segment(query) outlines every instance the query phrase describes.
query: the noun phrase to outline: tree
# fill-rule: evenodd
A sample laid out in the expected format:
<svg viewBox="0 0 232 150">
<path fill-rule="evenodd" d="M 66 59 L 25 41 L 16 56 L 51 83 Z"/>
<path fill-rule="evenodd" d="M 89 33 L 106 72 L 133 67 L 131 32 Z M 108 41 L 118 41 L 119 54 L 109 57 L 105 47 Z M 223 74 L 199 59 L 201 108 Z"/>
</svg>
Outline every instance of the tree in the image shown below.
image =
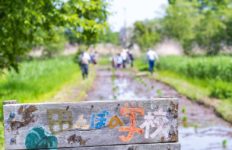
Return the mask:
<svg viewBox="0 0 232 150">
<path fill-rule="evenodd" d="M 115 45 L 119 45 L 120 44 L 119 37 L 119 32 L 116 32 L 112 31 L 109 27 L 107 28 L 106 28 L 99 38 L 98 42 L 101 43 L 110 43 Z"/>
<path fill-rule="evenodd" d="M 106 20 L 108 14 L 107 9 L 108 3 L 104 0 L 89 0 L 91 1 L 82 0 L 82 3 L 80 3 L 80 0 L 70 0 L 68 4 L 64 5 L 62 11 L 69 15 L 69 17 L 66 16 L 68 15 L 64 15 L 64 18 L 70 22 L 72 24 L 67 26 L 68 32 L 71 35 L 73 42 L 89 45 L 93 44 L 97 42 L 99 37 L 105 29 L 107 26 Z"/>
<path fill-rule="evenodd" d="M 227 44 L 231 45 L 230 41 L 232 40 L 231 30 L 231 26 L 230 22 L 231 18 L 231 12 L 232 12 L 230 7 L 232 3 L 230 1 L 226 0 L 216 0 L 210 1 L 202 0 L 201 4 L 200 2 L 201 13 L 203 16 L 201 20 L 201 24 L 198 25 L 197 29 L 198 31 L 196 40 L 198 44 L 206 49 L 208 54 L 217 54 L 222 48 L 223 45 Z"/>
<path fill-rule="evenodd" d="M 193 42 L 196 36 L 196 32 L 194 32 L 194 31 L 196 27 L 200 22 L 201 15 L 200 17 L 199 12 L 197 7 L 197 3 L 192 1 L 192 2 L 184 0 L 176 0 L 175 3 L 174 3 L 167 8 L 167 14 L 163 20 L 162 21 L 162 34 L 168 37 L 173 38 L 181 43 L 184 48 L 186 53 L 190 53 L 193 43 Z"/>
<path fill-rule="evenodd" d="M 62 52 L 63 49 L 64 51 L 65 45 L 67 41 L 65 37 L 63 29 L 57 28 L 56 27 L 55 31 L 53 31 L 51 35 L 51 32 L 50 35 L 45 35 L 45 40 L 42 45 L 44 49 L 43 50 L 43 56 L 48 57 L 46 58 L 50 58 L 57 55 L 58 54 Z"/>
<path fill-rule="evenodd" d="M 175 4 L 175 1 L 177 0 L 168 0 L 169 4 L 171 5 Z"/>
<path fill-rule="evenodd" d="M 145 49 L 150 48 L 154 46 L 160 40 L 160 36 L 158 32 L 158 30 L 156 26 L 157 21 L 149 21 L 141 22 L 139 21 L 134 23 L 134 27 L 132 41 L 133 42 L 138 44 L 142 50 L 147 50 Z"/>
<path fill-rule="evenodd" d="M 56 28 L 63 27 L 68 28 L 78 37 L 80 41 L 88 43 L 94 42 L 99 34 L 99 31 L 103 30 L 106 24 L 107 10 L 106 11 L 107 3 L 105 0 L 71 0 L 67 1 L 59 0 L 42 0 L 44 1 L 26 0 L 15 1 L 7 0 L 0 0 L 0 24 L 1 28 L 0 33 L 0 69 L 5 69 L 3 68 L 19 70 L 18 67 L 19 58 L 27 53 L 39 41 L 42 43 L 47 40 L 53 38 L 49 38 L 49 36 L 53 36 Z M 38 36 L 38 31 L 45 32 L 45 36 Z"/>
<path fill-rule="evenodd" d="M 208 54 L 216 54 L 219 52 L 223 45 L 227 44 L 231 44 L 232 37 L 231 32 L 231 15 L 232 11 L 231 10 L 232 2 L 229 0 L 187 0 L 189 1 L 181 0 L 176 0 L 172 1 L 170 0 L 169 3 L 170 4 L 167 10 L 167 14 L 163 20 L 163 28 L 162 26 L 163 31 L 162 33 L 166 36 L 173 38 L 177 40 L 181 43 L 184 48 L 186 53 L 191 53 L 192 46 L 195 44 L 205 49 Z"/>
</svg>

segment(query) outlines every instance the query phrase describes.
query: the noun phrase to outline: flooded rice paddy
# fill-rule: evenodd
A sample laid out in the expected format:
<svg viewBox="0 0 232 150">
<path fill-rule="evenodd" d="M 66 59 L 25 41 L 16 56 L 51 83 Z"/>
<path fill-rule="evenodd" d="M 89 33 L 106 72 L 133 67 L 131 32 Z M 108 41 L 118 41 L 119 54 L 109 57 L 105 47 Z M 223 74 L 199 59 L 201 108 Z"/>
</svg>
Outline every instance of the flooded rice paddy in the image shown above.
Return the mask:
<svg viewBox="0 0 232 150">
<path fill-rule="evenodd" d="M 185 97 L 180 95 L 172 88 L 162 83 L 143 75 L 139 75 L 132 71 L 123 71 L 119 70 L 113 71 L 109 69 L 105 68 L 106 69 L 98 69 L 97 74 L 97 78 L 95 81 L 93 89 L 89 92 L 86 100 L 122 100 L 145 99 L 149 99 L 157 97 L 177 97 L 179 100 L 179 141 L 181 145 L 181 150 L 232 150 L 232 126 L 217 116 L 212 109 L 203 106 L 195 103 L 189 100 Z"/>
</svg>

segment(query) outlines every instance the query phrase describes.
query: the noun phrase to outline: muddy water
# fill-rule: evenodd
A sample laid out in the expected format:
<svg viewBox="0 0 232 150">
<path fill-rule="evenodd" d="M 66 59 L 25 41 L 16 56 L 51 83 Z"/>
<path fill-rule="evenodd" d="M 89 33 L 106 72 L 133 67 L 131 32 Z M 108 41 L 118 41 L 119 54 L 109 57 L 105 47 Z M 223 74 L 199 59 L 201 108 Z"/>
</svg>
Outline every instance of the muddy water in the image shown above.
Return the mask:
<svg viewBox="0 0 232 150">
<path fill-rule="evenodd" d="M 114 72 L 108 69 L 98 69 L 97 73 L 97 77 L 94 88 L 89 92 L 86 100 L 103 100 L 138 99 L 147 99 L 157 97 L 179 97 L 179 141 L 181 144 L 181 149 L 184 150 L 232 150 L 232 129 L 231 125 L 216 116 L 214 112 L 210 109 L 192 102 L 186 98 L 178 94 L 175 90 L 164 84 L 150 79 L 146 77 L 142 76 L 136 76 L 135 72 L 116 71 Z"/>
</svg>

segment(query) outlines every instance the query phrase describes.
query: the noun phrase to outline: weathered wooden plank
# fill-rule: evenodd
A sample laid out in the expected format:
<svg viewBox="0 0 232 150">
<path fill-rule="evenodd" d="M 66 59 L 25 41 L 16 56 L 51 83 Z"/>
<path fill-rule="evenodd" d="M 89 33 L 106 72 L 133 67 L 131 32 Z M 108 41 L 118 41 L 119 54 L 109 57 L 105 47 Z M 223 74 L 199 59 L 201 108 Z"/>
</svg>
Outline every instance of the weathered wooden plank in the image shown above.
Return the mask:
<svg viewBox="0 0 232 150">
<path fill-rule="evenodd" d="M 178 105 L 177 99 L 167 98 L 162 98 L 160 99 L 149 100 L 121 101 L 102 101 L 74 103 L 62 103 L 56 104 L 52 103 L 48 104 L 22 104 L 4 105 L 5 144 L 6 149 L 18 149 L 35 148 L 53 148 L 70 147 L 103 146 L 129 144 L 144 144 L 164 142 L 178 142 L 178 129 L 177 125 Z"/>
<path fill-rule="evenodd" d="M 180 144 L 178 143 L 157 143 L 155 144 L 139 144 L 127 145 L 105 146 L 88 147 L 81 147 L 77 149 L 79 150 L 180 150 Z M 70 150 L 75 150 L 78 148 L 69 148 L 67 149 Z M 68 148 L 60 148 L 62 149 L 66 149 Z"/>
<path fill-rule="evenodd" d="M 10 104 L 17 104 L 17 100 L 5 100 L 7 101 L 3 101 L 3 105 Z"/>
</svg>

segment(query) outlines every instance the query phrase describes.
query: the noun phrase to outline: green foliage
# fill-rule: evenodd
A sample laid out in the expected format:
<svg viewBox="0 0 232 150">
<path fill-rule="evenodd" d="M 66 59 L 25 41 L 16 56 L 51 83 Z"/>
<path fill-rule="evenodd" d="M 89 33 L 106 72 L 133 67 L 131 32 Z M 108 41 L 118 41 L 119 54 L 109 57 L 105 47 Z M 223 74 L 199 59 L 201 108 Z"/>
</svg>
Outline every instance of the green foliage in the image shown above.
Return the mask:
<svg viewBox="0 0 232 150">
<path fill-rule="evenodd" d="M 177 0 L 168 0 L 169 4 L 172 4 L 170 5 L 175 4 L 175 1 Z"/>
<path fill-rule="evenodd" d="M 183 116 L 182 120 L 183 122 L 187 122 L 187 116 Z"/>
<path fill-rule="evenodd" d="M 108 28 L 103 32 L 105 33 L 101 33 L 103 34 L 99 37 L 98 43 L 110 43 L 116 45 L 120 45 L 119 36 L 119 32 L 114 32 L 109 28 Z"/>
<path fill-rule="evenodd" d="M 215 82 L 210 85 L 212 85 L 211 90 L 210 96 L 212 97 L 216 97 L 222 99 L 232 98 L 232 90 L 231 81 L 230 83 L 226 83 L 221 81 L 217 81 L 219 82 Z"/>
<path fill-rule="evenodd" d="M 210 96 L 223 99 L 230 98 L 232 98 L 232 88 L 231 84 L 232 78 L 232 64 L 231 57 L 220 56 L 216 57 L 198 57 L 194 58 L 186 57 L 177 57 L 171 56 L 169 57 L 162 57 L 158 66 L 159 70 L 168 70 L 185 76 L 190 78 L 194 78 L 204 80 L 209 84 L 208 87 L 210 87 Z"/>
<path fill-rule="evenodd" d="M 36 103 L 44 101 L 50 99 L 59 91 L 65 86 L 65 88 L 71 88 L 76 87 L 74 88 L 81 87 L 79 93 L 75 100 L 81 100 L 86 95 L 86 91 L 88 91 L 92 85 L 94 78 L 91 74 L 89 79 L 82 82 L 82 78 L 80 70 L 76 64 L 70 59 L 74 56 L 70 56 L 68 57 L 61 57 L 43 60 L 35 60 L 27 62 L 23 62 L 20 66 L 21 70 L 19 74 L 14 71 L 9 71 L 4 74 L 0 75 L 0 118 L 2 121 L 2 101 L 7 100 L 16 99 L 20 103 L 36 102 Z M 0 145 L 3 145 L 4 134 L 3 133 L 4 130 L 2 122 L 0 122 Z"/>
<path fill-rule="evenodd" d="M 0 97 L 1 97 L 0 101 L 13 99 L 17 99 L 20 103 L 25 102 L 38 102 L 49 98 L 53 96 L 61 87 L 67 83 L 72 82 L 77 79 L 81 79 L 81 74 L 79 69 L 77 69 L 77 65 L 71 61 L 70 57 L 62 57 L 53 59 L 45 60 L 36 60 L 28 62 L 21 63 L 21 70 L 19 74 L 14 71 L 13 70 L 4 74 L 0 75 Z M 2 123 L 0 121 L 0 144 L 3 145 L 3 139 L 4 139 Z M 2 119 L 2 104 L 0 107 L 0 119 Z M 87 81 L 85 84 L 91 85 Z M 86 87 L 83 88 L 86 89 Z"/>
<path fill-rule="evenodd" d="M 40 100 L 45 99 L 50 97 L 66 83 L 72 80 L 76 79 L 76 78 L 80 72 L 76 64 L 71 61 L 70 57 L 63 57 L 59 58 L 45 60 L 36 60 L 28 62 L 21 63 L 21 69 L 20 74 L 16 73 L 15 71 L 11 71 L 6 73 L 0 77 L 0 93 L 1 101 L 5 100 L 16 99 L 20 102 L 37 102 Z M 81 79 L 81 74 L 80 77 Z"/>
<path fill-rule="evenodd" d="M 18 66 L 19 58 L 27 53 L 35 45 L 43 43 L 48 44 L 49 40 L 53 43 L 58 41 L 54 39 L 53 32 L 60 27 L 68 28 L 74 35 L 74 37 L 78 37 L 79 41 L 86 43 L 90 43 L 94 42 L 99 34 L 99 32 L 103 30 L 106 24 L 107 10 L 106 12 L 107 2 L 103 0 L 71 0 L 67 1 L 59 0 L 45 0 L 41 1 L 26 0 L 22 0 L 18 1 L 0 1 L 0 24 L 1 28 L 0 33 L 0 70 L 5 68 L 10 69 L 12 68 L 18 71 Z M 44 32 L 46 36 L 37 36 L 39 32 Z M 55 49 L 53 44 L 53 46 L 49 45 L 50 49 Z"/>
<path fill-rule="evenodd" d="M 223 43 L 228 43 L 228 39 L 232 39 L 232 35 L 228 35 L 225 30 L 232 25 L 227 24 L 229 17 L 231 20 L 231 15 L 226 11 L 228 11 L 232 12 L 230 8 L 227 5 L 230 3 L 225 1 L 219 1 L 215 0 L 213 1 L 203 1 L 203 3 L 200 3 L 200 9 L 201 7 L 200 15 L 202 15 L 201 21 L 199 25 L 197 25 L 196 30 L 196 36 L 195 40 L 198 44 L 200 46 L 206 49 L 208 54 L 217 54 L 220 50 L 222 47 Z"/>
<path fill-rule="evenodd" d="M 183 107 L 181 110 L 182 113 L 185 114 L 186 114 L 186 107 Z"/>
<path fill-rule="evenodd" d="M 156 92 L 159 97 L 162 97 L 163 95 L 163 94 L 162 90 L 158 89 Z"/>
<path fill-rule="evenodd" d="M 223 148 L 227 148 L 228 142 L 225 138 L 222 142 L 222 144 Z"/>
<path fill-rule="evenodd" d="M 182 118 L 182 124 L 184 127 L 188 127 L 188 118 L 185 114 Z"/>
<path fill-rule="evenodd" d="M 98 59 L 98 64 L 102 66 L 107 66 L 111 65 L 111 61 L 110 58 L 109 60 L 110 56 L 101 56 L 99 60 Z"/>
<path fill-rule="evenodd" d="M 208 54 L 217 54 L 223 46 L 227 44 L 231 45 L 232 33 L 231 22 L 232 16 L 231 1 L 227 0 L 219 1 L 221 0 L 210 0 L 212 1 L 204 0 L 193 0 L 189 1 L 181 0 L 175 0 L 175 2 L 171 2 L 167 10 L 167 15 L 164 19 L 163 24 L 163 30 L 168 32 L 164 33 L 164 35 L 173 38 L 177 39 L 182 45 L 187 53 L 191 53 L 192 46 L 197 45 L 205 49 Z"/>
<path fill-rule="evenodd" d="M 223 89 L 227 87 L 228 92 L 225 93 L 232 93 L 231 92 L 232 86 L 231 81 L 223 81 L 215 79 L 210 79 L 192 78 L 191 76 L 187 76 L 181 72 L 176 72 L 175 70 L 177 69 L 167 68 L 168 69 L 163 68 L 163 70 L 157 70 L 154 77 L 155 79 L 165 83 L 169 85 L 175 89 L 176 90 L 182 95 L 184 95 L 191 100 L 199 102 L 215 108 L 216 112 L 220 114 L 224 119 L 230 122 L 232 122 L 232 97 L 218 101 L 218 100 L 211 99 L 210 96 L 212 96 L 214 89 L 219 89 L 221 87 Z M 137 59 L 135 63 L 135 67 L 141 71 L 148 70 L 147 64 L 148 63 L 141 59 Z M 168 62 L 165 62 L 166 64 L 171 63 L 174 68 L 178 68 L 180 63 L 186 60 L 179 57 L 178 61 L 174 56 L 175 61 L 172 61 L 172 57 L 169 57 L 169 59 L 164 59 Z M 229 57 L 221 57 L 222 61 L 227 61 Z M 220 97 L 219 94 L 216 94 L 212 97 Z M 161 61 L 160 65 L 162 65 L 163 61 L 161 57 Z M 220 91 L 224 93 L 226 92 L 223 90 Z M 201 57 L 202 60 L 205 57 Z M 215 60 L 218 57 L 214 57 Z M 216 101 L 217 105 L 214 105 Z M 182 112 L 186 111 L 182 109 Z M 213 101 L 211 104 L 211 100 Z M 218 85 L 220 84 L 220 87 Z"/>
<path fill-rule="evenodd" d="M 64 50 L 65 46 L 65 45 L 67 41 L 64 35 L 62 30 L 58 29 L 54 31 L 53 31 L 51 35 L 46 35 L 44 36 L 48 36 L 44 38 L 48 40 L 45 40 L 43 44 L 40 46 L 43 46 L 44 50 L 43 48 L 43 56 L 50 58 L 58 54 L 63 50 Z"/>
<path fill-rule="evenodd" d="M 217 84 L 215 80 L 210 81 L 198 79 L 192 79 L 191 77 L 187 77 L 180 74 L 175 73 L 171 71 L 158 71 L 158 76 L 156 76 L 156 79 L 165 83 L 171 86 L 177 90 L 180 94 L 184 95 L 190 99 L 194 101 L 196 101 L 200 103 L 205 104 L 208 106 L 212 106 L 216 111 L 218 113 L 226 120 L 230 122 L 232 122 L 232 111 L 231 113 L 232 105 L 232 98 L 224 100 L 216 101 L 218 105 L 214 105 L 215 103 L 214 99 L 211 99 L 210 96 L 212 88 L 211 89 L 212 85 Z M 227 83 L 230 84 L 232 83 Z"/>
<path fill-rule="evenodd" d="M 232 83 L 231 85 L 232 77 L 232 61 L 231 57 L 227 56 L 207 57 L 190 57 L 171 56 L 161 57 L 157 67 L 159 71 L 165 71 L 172 72 L 179 75 L 172 78 L 184 78 L 195 85 L 199 85 L 199 86 L 207 89 L 205 93 L 209 96 L 218 98 L 223 99 L 232 98 Z M 142 71 L 147 71 L 148 67 L 147 62 L 143 60 L 135 61 L 135 65 Z M 199 96 L 194 94 L 189 97 L 196 99 L 200 98 Z M 183 92 L 192 94 L 188 90 Z M 170 73 L 162 75 L 166 75 L 170 76 Z M 198 88 L 200 87 L 194 87 L 191 89 Z M 172 82 L 175 84 L 180 84 L 176 83 Z M 183 85 L 186 86 L 188 85 Z"/>
<path fill-rule="evenodd" d="M 231 57 L 222 56 L 212 57 L 186 57 L 172 56 L 168 56 L 166 57 L 162 57 L 158 66 L 159 69 L 164 70 L 170 70 L 193 78 L 208 79 L 220 80 L 229 82 L 232 81 L 232 64 Z"/>
<path fill-rule="evenodd" d="M 134 42 L 138 44 L 143 49 L 154 46 L 159 39 L 171 38 L 179 42 L 183 46 L 185 54 L 194 54 L 193 50 L 192 52 L 193 47 L 197 46 L 204 50 L 208 54 L 218 54 L 223 47 L 232 45 L 232 6 L 232 1 L 230 0 L 169 0 L 169 5 L 166 10 L 166 15 L 162 18 L 158 20 L 152 20 L 145 22 L 136 22 L 134 25 Z M 150 22 L 150 26 L 149 23 L 146 22 Z"/>
<path fill-rule="evenodd" d="M 145 49 L 150 48 L 154 46 L 160 39 L 160 35 L 159 35 L 157 27 L 155 26 L 156 24 L 156 20 L 155 22 L 151 21 L 149 21 L 141 22 L 139 21 L 134 23 L 134 27 L 132 41 L 133 42 L 138 44 L 142 50 L 147 50 Z"/>
<path fill-rule="evenodd" d="M 167 14 L 163 20 L 161 22 L 162 26 L 161 31 L 162 35 L 165 36 L 178 40 L 182 45 L 186 51 L 184 52 L 189 53 L 188 51 L 191 50 L 193 40 L 195 39 L 196 33 L 194 31 L 196 27 L 200 22 L 200 17 L 198 14 L 198 8 L 196 7 L 196 3 L 184 0 L 176 0 L 173 4 L 169 6 L 167 10 Z"/>
<path fill-rule="evenodd" d="M 4 146 L 2 145 L 4 145 L 4 140 L 3 142 L 4 136 L 4 127 L 2 122 L 0 122 L 0 145 Z M 0 150 L 4 150 L 3 149 L 3 146 L 2 149 L 0 147 Z"/>
<path fill-rule="evenodd" d="M 103 0 L 88 0 L 90 1 L 82 0 L 71 0 L 65 5 L 64 4 L 63 11 L 68 14 L 64 16 L 65 21 L 68 21 L 72 23 L 71 25 L 67 26 L 67 30 L 68 29 L 66 33 L 69 38 L 72 42 L 79 43 L 87 45 L 90 45 L 96 43 L 99 37 L 104 30 L 107 26 L 106 20 L 108 15 L 107 8 L 108 4 L 107 1 Z"/>
</svg>

